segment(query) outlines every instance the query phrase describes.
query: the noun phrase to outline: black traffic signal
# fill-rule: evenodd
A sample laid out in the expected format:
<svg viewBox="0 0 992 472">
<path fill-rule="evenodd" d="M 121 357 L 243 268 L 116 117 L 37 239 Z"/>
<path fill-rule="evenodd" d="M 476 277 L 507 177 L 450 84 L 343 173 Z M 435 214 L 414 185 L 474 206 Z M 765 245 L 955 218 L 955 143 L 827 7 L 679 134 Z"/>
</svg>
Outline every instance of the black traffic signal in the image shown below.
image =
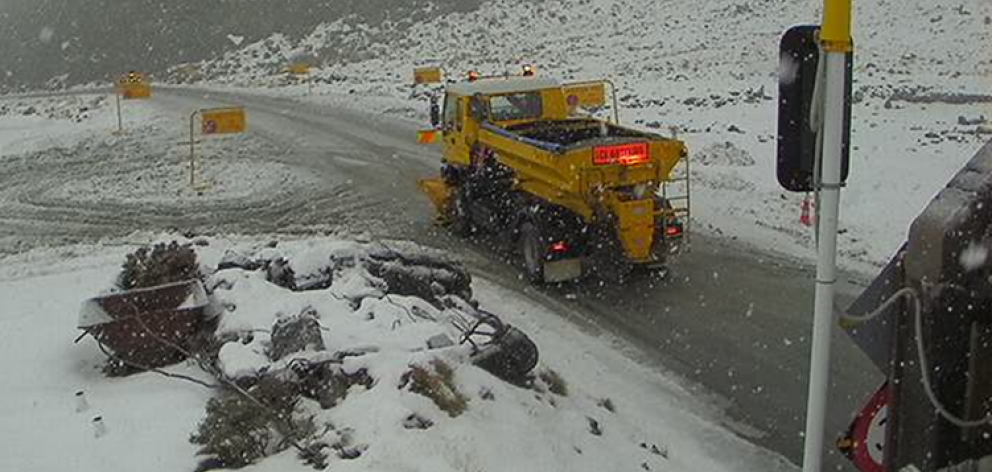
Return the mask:
<svg viewBox="0 0 992 472">
<path fill-rule="evenodd" d="M 815 171 L 818 130 L 811 129 L 811 110 L 813 106 L 818 67 L 821 57 L 818 34 L 820 27 L 816 25 L 798 25 L 787 30 L 780 40 L 777 175 L 780 185 L 787 190 L 797 192 L 807 192 L 815 190 Z M 842 159 L 842 182 L 846 181 L 849 172 L 852 70 L 853 54 L 848 52 L 847 58 L 844 115 L 844 137 Z"/>
</svg>

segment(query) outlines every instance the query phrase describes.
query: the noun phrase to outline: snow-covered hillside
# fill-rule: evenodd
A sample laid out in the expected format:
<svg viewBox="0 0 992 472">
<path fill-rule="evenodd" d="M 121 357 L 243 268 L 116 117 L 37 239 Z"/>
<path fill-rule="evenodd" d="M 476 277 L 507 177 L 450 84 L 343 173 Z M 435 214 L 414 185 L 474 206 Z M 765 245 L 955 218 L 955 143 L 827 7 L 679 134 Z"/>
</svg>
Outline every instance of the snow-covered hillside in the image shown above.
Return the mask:
<svg viewBox="0 0 992 472">
<path fill-rule="evenodd" d="M 414 65 L 441 64 L 450 79 L 458 79 L 470 70 L 492 73 L 516 72 L 523 63 L 536 63 L 540 74 L 568 80 L 609 78 L 618 84 L 623 122 L 667 134 L 675 131 L 700 160 L 694 170 L 694 219 L 714 233 L 795 254 L 811 254 L 812 231 L 799 223 L 802 196 L 783 193 L 774 180 L 777 44 L 780 33 L 791 24 L 819 22 L 818 3 L 781 0 L 719 0 L 704 2 L 613 0 L 559 0 L 549 1 L 497 0 L 469 13 L 434 12 L 433 19 L 398 33 L 388 27 L 355 27 L 340 21 L 323 25 L 299 43 L 276 36 L 202 65 L 203 74 L 215 83 L 259 88 L 289 83 L 279 72 L 292 57 L 319 56 L 330 48 L 351 61 L 321 64 L 313 73 L 317 96 L 304 96 L 300 87 L 264 92 L 299 95 L 301 99 L 383 111 L 424 121 L 422 95 L 410 83 Z M 882 262 L 902 241 L 906 226 L 928 200 L 992 133 L 984 117 L 992 117 L 992 49 L 977 46 L 992 41 L 992 5 L 983 0 L 963 0 L 952 5 L 914 0 L 903 1 L 856 2 L 855 35 L 857 45 L 852 176 L 844 196 L 841 244 L 843 264 L 866 271 Z M 728 152 L 747 157 L 739 160 L 722 155 Z"/>
</svg>

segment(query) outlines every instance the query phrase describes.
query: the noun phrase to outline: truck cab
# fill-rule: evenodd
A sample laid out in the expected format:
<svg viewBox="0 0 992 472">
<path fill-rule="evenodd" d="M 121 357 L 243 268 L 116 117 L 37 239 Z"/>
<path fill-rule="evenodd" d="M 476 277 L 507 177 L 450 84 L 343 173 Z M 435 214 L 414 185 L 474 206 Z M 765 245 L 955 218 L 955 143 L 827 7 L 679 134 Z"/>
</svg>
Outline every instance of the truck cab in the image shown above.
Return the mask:
<svg viewBox="0 0 992 472">
<path fill-rule="evenodd" d="M 489 122 L 502 127 L 506 127 L 545 120 L 563 120 L 568 118 L 569 112 L 561 84 L 555 80 L 531 77 L 513 77 L 504 79 L 478 79 L 452 85 L 446 89 L 443 102 L 441 126 L 445 161 L 453 164 L 470 165 L 470 148 L 477 143 L 481 122 Z"/>
</svg>

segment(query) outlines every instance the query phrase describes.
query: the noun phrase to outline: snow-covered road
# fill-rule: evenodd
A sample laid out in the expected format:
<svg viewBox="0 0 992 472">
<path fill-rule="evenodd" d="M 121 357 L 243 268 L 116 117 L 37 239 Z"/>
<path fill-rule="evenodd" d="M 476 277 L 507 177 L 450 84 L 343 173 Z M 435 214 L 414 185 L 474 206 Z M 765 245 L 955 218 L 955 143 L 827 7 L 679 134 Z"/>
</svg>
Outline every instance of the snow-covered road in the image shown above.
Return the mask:
<svg viewBox="0 0 992 472">
<path fill-rule="evenodd" d="M 0 162 L 0 252 L 13 252 L 37 245 L 88 240 L 108 236 L 122 236 L 137 229 L 209 232 L 324 232 L 347 226 L 349 230 L 387 228 L 393 233 L 397 223 L 418 222 L 422 228 L 429 226 L 428 211 L 411 198 L 416 182 L 409 173 L 413 163 L 399 159 L 400 143 L 382 142 L 379 138 L 403 133 L 373 132 L 383 126 L 369 116 L 347 112 L 319 113 L 300 110 L 298 105 L 256 98 L 249 103 L 252 133 L 241 136 L 202 139 L 197 152 L 202 156 L 202 177 L 213 186 L 200 195 L 189 189 L 184 176 L 188 167 L 187 127 L 184 122 L 191 110 L 224 104 L 224 99 L 205 99 L 202 92 L 157 93 L 153 105 L 127 103 L 125 114 L 136 113 L 141 119 L 128 127 L 125 135 L 97 134 L 66 142 L 51 142 L 55 147 L 32 153 L 6 155 Z M 408 218 L 405 212 L 420 210 L 420 218 Z M 399 203 L 407 203 L 403 211 L 394 211 Z M 427 165 L 420 161 L 416 168 L 426 171 Z M 390 212 L 380 210 L 389 201 Z M 411 149 L 403 149 L 405 160 Z"/>
</svg>

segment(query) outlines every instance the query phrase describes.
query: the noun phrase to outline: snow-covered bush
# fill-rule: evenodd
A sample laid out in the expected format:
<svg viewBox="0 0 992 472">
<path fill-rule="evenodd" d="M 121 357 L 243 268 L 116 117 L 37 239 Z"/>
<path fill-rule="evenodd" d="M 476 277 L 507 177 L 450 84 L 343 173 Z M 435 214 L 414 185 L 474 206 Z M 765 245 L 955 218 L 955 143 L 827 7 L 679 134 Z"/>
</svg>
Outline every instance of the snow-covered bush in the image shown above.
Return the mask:
<svg viewBox="0 0 992 472">
<path fill-rule="evenodd" d="M 201 446 L 199 454 L 207 456 L 212 464 L 228 468 L 239 468 L 253 463 L 267 456 L 286 449 L 294 442 L 303 442 L 315 435 L 317 430 L 312 417 L 299 414 L 297 410 L 301 398 L 294 384 L 271 377 L 265 377 L 248 391 L 253 400 L 240 392 L 226 391 L 219 396 L 209 400 L 206 407 L 207 414 L 190 438 L 191 442 Z"/>
<path fill-rule="evenodd" d="M 402 379 L 401 388 L 409 386 L 410 391 L 424 396 L 433 401 L 438 408 L 445 412 L 451 417 L 456 417 L 462 414 L 467 408 L 467 398 L 457 388 L 454 381 L 454 371 L 449 364 L 436 358 L 429 363 L 429 367 L 413 366 Z"/>
<path fill-rule="evenodd" d="M 143 247 L 128 255 L 124 264 L 118 282 L 120 288 L 126 290 L 149 287 L 188 280 L 202 278 L 199 267 L 196 253 L 189 244 L 180 244 L 175 241 L 167 244 L 160 243 L 151 248 Z"/>
</svg>

